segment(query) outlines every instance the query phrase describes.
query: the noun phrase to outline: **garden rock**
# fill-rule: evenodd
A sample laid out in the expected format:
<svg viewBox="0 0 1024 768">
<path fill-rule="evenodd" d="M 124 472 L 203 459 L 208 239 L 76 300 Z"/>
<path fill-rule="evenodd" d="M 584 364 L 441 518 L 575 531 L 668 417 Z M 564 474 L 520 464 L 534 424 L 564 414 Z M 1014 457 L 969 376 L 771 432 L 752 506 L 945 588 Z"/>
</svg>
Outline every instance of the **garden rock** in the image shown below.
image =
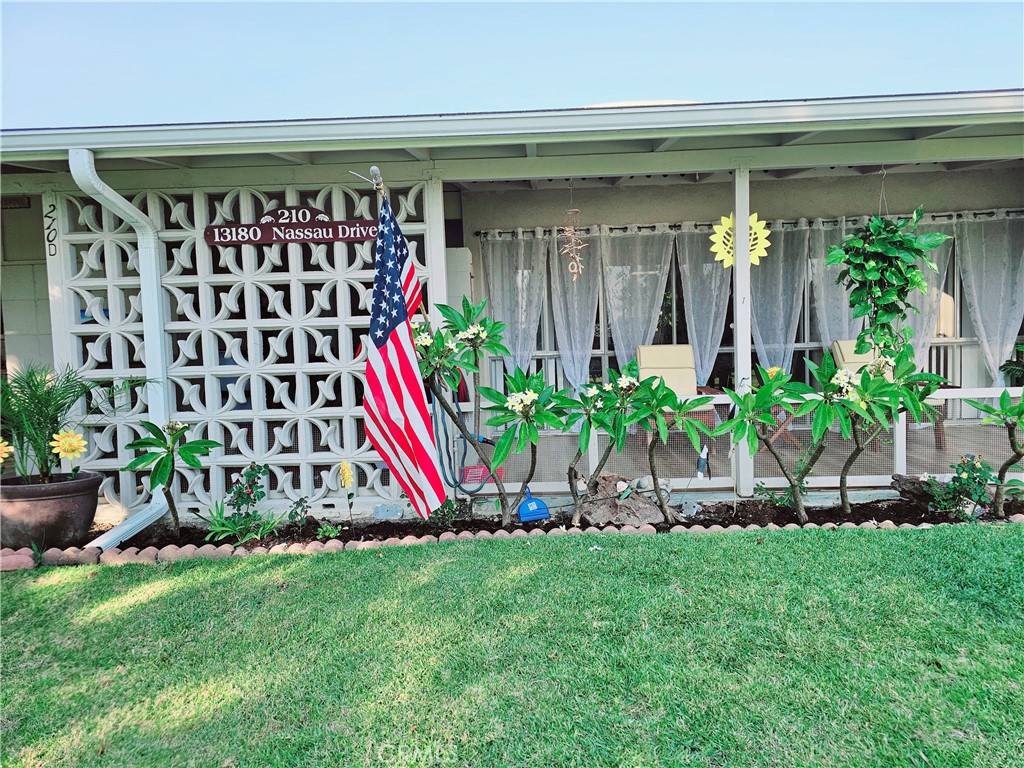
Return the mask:
<svg viewBox="0 0 1024 768">
<path fill-rule="evenodd" d="M 628 525 L 638 528 L 642 525 L 660 523 L 664 518 L 657 503 L 637 492 L 632 493 L 623 500 L 618 500 L 617 483 L 627 480 L 621 476 L 603 472 L 597 479 L 597 490 L 595 496 L 598 501 L 581 503 L 582 516 L 589 525 L 600 527 L 610 525 Z"/>
<path fill-rule="evenodd" d="M 893 474 L 892 478 L 891 487 L 916 510 L 926 512 L 934 501 L 934 497 L 928 489 L 926 483 L 917 477 L 899 474 Z"/>
</svg>

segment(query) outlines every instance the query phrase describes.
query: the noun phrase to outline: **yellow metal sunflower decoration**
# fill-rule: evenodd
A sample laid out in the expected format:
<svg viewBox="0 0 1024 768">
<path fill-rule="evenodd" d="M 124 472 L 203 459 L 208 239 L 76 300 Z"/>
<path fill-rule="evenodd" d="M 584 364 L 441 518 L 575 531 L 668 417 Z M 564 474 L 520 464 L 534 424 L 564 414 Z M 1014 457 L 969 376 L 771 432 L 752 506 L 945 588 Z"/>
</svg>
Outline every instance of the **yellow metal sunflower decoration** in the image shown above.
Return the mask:
<svg viewBox="0 0 1024 768">
<path fill-rule="evenodd" d="M 711 251 L 715 256 L 715 260 L 723 262 L 723 267 L 728 268 L 734 265 L 735 259 L 735 218 L 733 212 L 727 217 L 721 217 L 721 223 L 713 226 L 714 232 L 710 237 L 712 244 Z M 749 238 L 750 260 L 752 265 L 759 265 L 760 259 L 766 255 L 770 242 L 768 238 L 769 232 L 766 222 L 759 220 L 756 213 L 752 213 L 749 218 Z"/>
</svg>

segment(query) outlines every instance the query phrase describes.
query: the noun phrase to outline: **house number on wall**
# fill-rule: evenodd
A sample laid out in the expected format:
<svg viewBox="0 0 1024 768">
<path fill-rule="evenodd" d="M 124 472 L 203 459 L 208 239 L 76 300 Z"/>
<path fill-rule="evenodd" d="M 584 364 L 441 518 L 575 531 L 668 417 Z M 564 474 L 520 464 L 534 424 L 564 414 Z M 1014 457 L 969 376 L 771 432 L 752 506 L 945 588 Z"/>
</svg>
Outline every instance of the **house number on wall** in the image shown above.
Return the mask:
<svg viewBox="0 0 1024 768">
<path fill-rule="evenodd" d="M 211 245 L 242 245 L 313 242 L 317 243 L 365 241 L 376 239 L 377 225 L 375 221 L 360 220 L 348 221 L 332 221 L 328 215 L 322 211 L 311 207 L 290 206 L 265 212 L 260 218 L 259 223 L 249 224 L 210 225 L 204 230 L 204 240 Z"/>
</svg>

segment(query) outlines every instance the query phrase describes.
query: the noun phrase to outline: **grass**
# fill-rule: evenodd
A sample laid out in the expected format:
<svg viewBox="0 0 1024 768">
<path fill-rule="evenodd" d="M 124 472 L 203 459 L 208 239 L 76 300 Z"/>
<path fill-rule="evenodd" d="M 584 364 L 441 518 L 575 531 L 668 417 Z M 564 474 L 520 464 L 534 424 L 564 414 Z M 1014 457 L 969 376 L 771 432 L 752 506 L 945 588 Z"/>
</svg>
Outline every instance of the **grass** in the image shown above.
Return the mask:
<svg viewBox="0 0 1024 768">
<path fill-rule="evenodd" d="M 808 531 L 697 536 L 573 537 L 489 541 L 325 555 L 272 557 L 148 566 L 53 568 L 10 574 L 2 578 L 2 761 L 5 766 L 695 766 L 834 767 L 845 766 L 1024 766 L 1024 526 L 959 526 L 920 531 Z"/>
</svg>

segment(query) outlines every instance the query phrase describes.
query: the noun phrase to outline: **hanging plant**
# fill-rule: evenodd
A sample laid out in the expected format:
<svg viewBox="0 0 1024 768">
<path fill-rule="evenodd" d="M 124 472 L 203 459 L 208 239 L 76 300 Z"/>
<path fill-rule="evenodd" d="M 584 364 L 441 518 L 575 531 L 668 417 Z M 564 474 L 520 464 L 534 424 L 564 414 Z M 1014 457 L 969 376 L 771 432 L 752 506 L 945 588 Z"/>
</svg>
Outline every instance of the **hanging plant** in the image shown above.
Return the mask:
<svg viewBox="0 0 1024 768">
<path fill-rule="evenodd" d="M 715 256 L 715 261 L 721 261 L 726 269 L 734 265 L 735 259 L 735 216 L 733 212 L 727 217 L 721 217 L 721 223 L 713 226 L 714 233 L 709 237 L 712 243 L 711 251 Z M 767 250 L 770 245 L 768 228 L 766 222 L 759 220 L 756 212 L 749 215 L 749 241 L 750 261 L 752 265 L 759 265 L 760 259 L 767 255 Z"/>
<path fill-rule="evenodd" d="M 923 207 L 918 207 L 911 218 L 891 219 L 873 215 L 866 225 L 846 236 L 840 244 L 829 246 L 826 264 L 844 266 L 835 282 L 851 289 L 850 302 L 854 317 L 868 317 L 867 325 L 857 338 L 856 353 L 863 354 L 875 350 L 882 356 L 895 358 L 901 348 L 911 340 L 913 330 L 904 324 L 908 312 L 920 313 L 908 302 L 911 294 L 915 289 L 925 293 L 927 286 L 920 262 L 937 274 L 937 264 L 925 254 L 941 245 L 951 236 L 937 232 L 914 234 L 923 213 Z"/>
</svg>

